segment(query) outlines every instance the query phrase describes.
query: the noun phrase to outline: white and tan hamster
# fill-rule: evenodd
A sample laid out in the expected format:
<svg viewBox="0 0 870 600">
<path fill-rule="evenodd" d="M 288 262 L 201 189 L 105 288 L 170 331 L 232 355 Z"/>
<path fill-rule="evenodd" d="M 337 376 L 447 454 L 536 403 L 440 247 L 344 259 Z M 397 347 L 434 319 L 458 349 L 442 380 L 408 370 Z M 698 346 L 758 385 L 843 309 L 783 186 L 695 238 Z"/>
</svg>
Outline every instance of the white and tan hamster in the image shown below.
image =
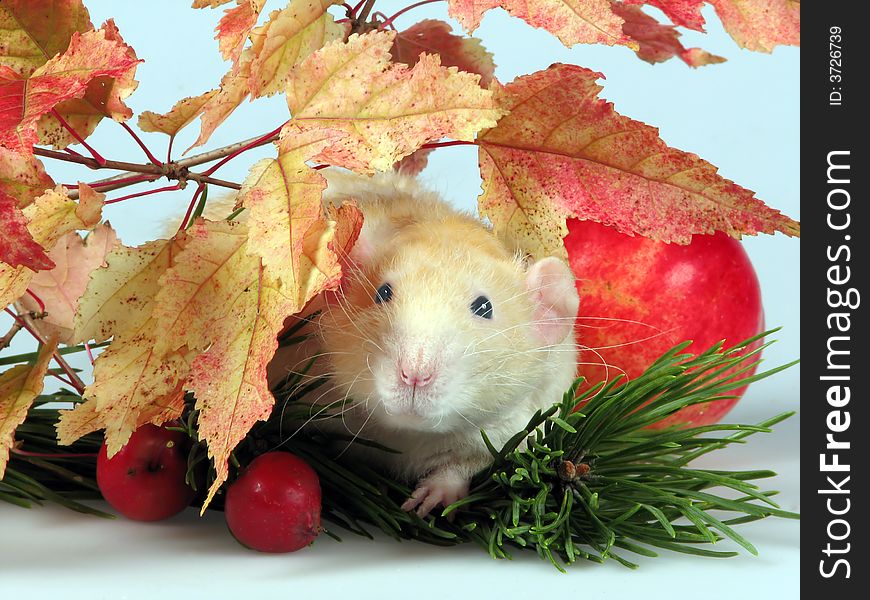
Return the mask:
<svg viewBox="0 0 870 600">
<path fill-rule="evenodd" d="M 318 371 L 331 376 L 329 390 L 316 401 L 322 404 L 348 399 L 342 419 L 331 420 L 332 426 L 400 451 L 399 455 L 359 447 L 366 457 L 417 487 L 402 507 L 424 516 L 438 505 L 445 506 L 467 495 L 472 476 L 492 463 L 479 431 L 483 429 L 497 448 L 522 428 L 535 411 L 557 402 L 576 376 L 574 324 L 579 302 L 573 274 L 560 259 L 548 258 L 529 264 L 499 241 L 487 227 L 468 214 L 460 213 L 412 179 L 392 173 L 366 178 L 339 172 L 326 173 L 329 183 L 324 200 L 336 204 L 353 197 L 366 217 L 360 238 L 352 251 L 340 292 L 327 297 L 317 327 L 323 357 Z M 281 350 L 270 368 L 275 379 L 299 364 L 298 348 Z"/>
</svg>

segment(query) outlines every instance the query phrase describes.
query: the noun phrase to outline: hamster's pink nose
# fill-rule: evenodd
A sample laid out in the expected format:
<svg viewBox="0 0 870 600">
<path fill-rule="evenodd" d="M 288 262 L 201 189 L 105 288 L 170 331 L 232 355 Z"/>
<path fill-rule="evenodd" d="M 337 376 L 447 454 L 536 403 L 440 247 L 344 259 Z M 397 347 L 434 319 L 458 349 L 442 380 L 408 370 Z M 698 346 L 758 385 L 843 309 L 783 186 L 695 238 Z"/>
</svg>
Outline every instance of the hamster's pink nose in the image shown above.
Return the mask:
<svg viewBox="0 0 870 600">
<path fill-rule="evenodd" d="M 407 385 L 414 387 L 424 387 L 430 384 L 434 378 L 434 373 L 428 369 L 415 369 L 402 366 L 404 367 L 400 367 L 400 377 L 402 382 Z"/>
</svg>

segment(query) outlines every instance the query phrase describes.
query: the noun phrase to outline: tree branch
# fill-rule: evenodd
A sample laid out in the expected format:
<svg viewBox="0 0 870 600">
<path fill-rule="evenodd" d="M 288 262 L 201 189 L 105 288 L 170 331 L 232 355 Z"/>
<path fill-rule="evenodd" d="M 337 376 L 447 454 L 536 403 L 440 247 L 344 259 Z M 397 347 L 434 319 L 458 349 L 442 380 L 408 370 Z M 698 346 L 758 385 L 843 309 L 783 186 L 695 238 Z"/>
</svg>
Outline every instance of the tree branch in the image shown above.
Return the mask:
<svg viewBox="0 0 870 600">
<path fill-rule="evenodd" d="M 238 190 L 241 186 L 236 183 L 218 179 L 202 173 L 190 172 L 189 168 L 216 160 L 247 150 L 270 143 L 278 139 L 279 126 L 271 135 L 254 137 L 184 159 L 161 165 L 132 163 L 120 161 L 106 160 L 104 165 L 100 165 L 95 159 L 77 154 L 71 154 L 38 147 L 34 147 L 34 154 L 53 159 L 81 164 L 95 170 L 104 169 L 122 170 L 123 172 L 108 178 L 98 180 L 90 184 L 103 192 L 114 190 L 145 181 L 154 180 L 164 176 L 171 180 L 191 180 L 201 184 L 205 183 Z M 74 199 L 78 198 L 78 190 L 69 190 L 68 196 Z M 135 178 L 136 174 L 154 175 L 153 179 L 149 178 Z"/>
</svg>

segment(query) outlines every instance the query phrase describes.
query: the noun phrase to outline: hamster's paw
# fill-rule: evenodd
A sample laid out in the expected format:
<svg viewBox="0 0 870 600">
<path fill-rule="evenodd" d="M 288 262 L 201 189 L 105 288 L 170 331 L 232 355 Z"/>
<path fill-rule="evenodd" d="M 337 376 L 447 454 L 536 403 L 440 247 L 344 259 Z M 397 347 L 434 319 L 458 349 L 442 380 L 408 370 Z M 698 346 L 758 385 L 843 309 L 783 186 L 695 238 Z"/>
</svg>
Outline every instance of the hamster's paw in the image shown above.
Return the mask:
<svg viewBox="0 0 870 600">
<path fill-rule="evenodd" d="M 416 509 L 416 513 L 421 517 L 425 517 L 438 505 L 445 507 L 467 496 L 469 489 L 470 480 L 451 469 L 439 470 L 418 482 L 416 488 L 412 494 L 402 505 L 402 509 L 408 511 Z"/>
</svg>

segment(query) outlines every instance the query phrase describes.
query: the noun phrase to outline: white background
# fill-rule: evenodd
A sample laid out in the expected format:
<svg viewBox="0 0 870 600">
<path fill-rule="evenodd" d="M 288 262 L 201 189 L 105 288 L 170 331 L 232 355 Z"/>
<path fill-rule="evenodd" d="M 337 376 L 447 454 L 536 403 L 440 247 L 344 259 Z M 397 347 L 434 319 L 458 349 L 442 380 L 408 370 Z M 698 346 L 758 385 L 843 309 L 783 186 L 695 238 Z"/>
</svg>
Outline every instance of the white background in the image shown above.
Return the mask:
<svg viewBox="0 0 870 600">
<path fill-rule="evenodd" d="M 384 539 L 371 542 L 346 535 L 341 545 L 322 535 L 311 548 L 291 555 L 263 555 L 241 548 L 226 531 L 221 513 L 198 518 L 193 510 L 160 524 L 106 521 L 51 507 L 27 511 L 0 503 L 0 597 L 127 598 L 230 598 L 274 595 L 325 598 L 547 597 L 624 598 L 634 595 L 650 598 L 698 597 L 797 598 L 799 523 L 772 520 L 744 526 L 739 530 L 759 547 L 760 555 L 716 560 L 677 555 L 638 560 L 642 568 L 632 572 L 614 563 L 602 566 L 580 563 L 562 576 L 532 553 L 518 553 L 514 561 L 494 561 L 475 546 L 446 549 Z M 798 219 L 799 49 L 779 48 L 771 55 L 741 51 L 725 33 L 713 11 L 707 7 L 708 35 L 686 32 L 683 42 L 727 57 L 729 62 L 693 70 L 676 60 L 654 66 L 639 61 L 628 49 L 580 46 L 568 51 L 549 35 L 533 29 L 499 11 L 490 12 L 476 34 L 495 55 L 501 82 L 545 68 L 553 62 L 569 62 L 601 71 L 607 76 L 603 94 L 623 114 L 659 127 L 664 140 L 675 147 L 696 153 L 718 166 L 723 175 L 754 191 L 769 204 Z M 113 16 L 125 38 L 146 61 L 138 69 L 139 88 L 127 102 L 137 114 L 143 110 L 165 111 L 180 97 L 198 94 L 217 85 L 224 70 L 211 31 L 222 12 L 190 10 L 186 0 L 140 2 L 87 1 L 95 25 Z M 779 235 L 748 239 L 744 242 L 761 279 L 768 326 L 784 326 L 775 337 L 780 341 L 765 354 L 769 367 L 799 358 L 799 241 Z M 778 499 L 786 510 L 799 510 L 799 415 L 778 426 L 775 432 L 706 460 L 703 465 L 726 469 L 770 468 L 781 473 L 766 486 L 783 492 Z M 134 245 L 157 236 L 169 214 L 182 214 L 193 191 L 145 197 L 107 208 L 106 214 L 126 244 Z M 458 147 L 436 151 L 424 178 L 460 206 L 472 208 L 479 189 L 474 148 Z M 783 411 L 799 408 L 798 367 L 755 385 L 726 419 L 732 422 L 756 422 Z M 244 105 L 213 137 L 208 149 L 268 132 L 288 117 L 280 97 Z M 139 161 L 142 156 L 116 124 L 103 123 L 89 141 L 108 158 Z M 216 176 L 240 182 L 253 161 L 271 152 L 266 148 L 232 161 Z M 103 175 L 51 162 L 46 166 L 57 181 L 94 180 Z M 424 17 L 446 18 L 445 6 L 437 4 L 410 12 L 395 23 L 401 29 Z M 165 137 L 150 133 L 145 139 L 160 156 L 165 150 Z M 197 136 L 196 123 L 175 142 L 180 152 Z M 377 8 L 390 15 L 407 2 L 379 0 Z M 24 335 L 8 353 L 28 350 Z M 266 8 L 280 8 L 282 3 L 271 0 Z"/>
</svg>

